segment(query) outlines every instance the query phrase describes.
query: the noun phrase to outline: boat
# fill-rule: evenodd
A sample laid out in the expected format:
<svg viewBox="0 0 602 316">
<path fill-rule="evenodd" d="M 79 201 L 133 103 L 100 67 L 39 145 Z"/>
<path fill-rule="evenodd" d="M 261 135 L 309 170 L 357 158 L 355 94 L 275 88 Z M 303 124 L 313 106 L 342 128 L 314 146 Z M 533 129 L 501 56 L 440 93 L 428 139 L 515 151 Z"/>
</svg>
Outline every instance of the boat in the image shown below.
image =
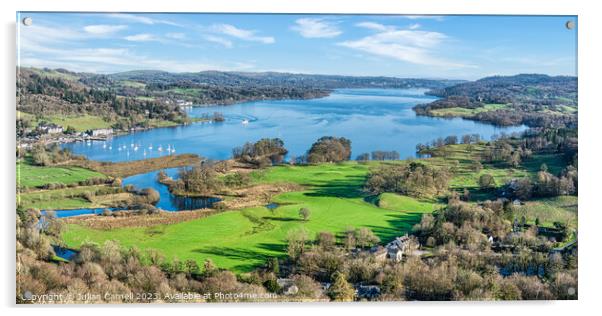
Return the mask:
<svg viewBox="0 0 602 316">
<path fill-rule="evenodd" d="M 242 122 L 243 125 L 247 125 L 249 122 L 249 120 L 248 119 L 244 119 Z"/>
</svg>

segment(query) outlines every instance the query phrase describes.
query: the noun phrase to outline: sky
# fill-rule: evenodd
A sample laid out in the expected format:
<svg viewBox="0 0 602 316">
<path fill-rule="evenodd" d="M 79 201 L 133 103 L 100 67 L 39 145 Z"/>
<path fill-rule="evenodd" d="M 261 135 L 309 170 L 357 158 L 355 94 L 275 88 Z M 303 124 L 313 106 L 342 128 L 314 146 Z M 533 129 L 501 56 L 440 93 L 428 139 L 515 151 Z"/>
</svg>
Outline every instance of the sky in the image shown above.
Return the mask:
<svg viewBox="0 0 602 316">
<path fill-rule="evenodd" d="M 22 66 L 57 68 L 96 73 L 112 73 L 131 70 L 161 70 L 173 72 L 193 72 L 209 70 L 258 72 L 271 71 L 296 73 L 462 79 L 472 80 L 493 75 L 512 75 L 520 73 L 535 73 L 576 76 L 577 30 L 565 28 L 567 20 L 577 22 L 576 16 L 416 16 L 384 15 L 293 15 L 253 14 L 209 14 L 67 13 L 45 13 L 23 12 L 17 14 L 18 63 Z M 32 18 L 32 25 L 26 26 L 19 22 L 26 17 Z"/>
</svg>

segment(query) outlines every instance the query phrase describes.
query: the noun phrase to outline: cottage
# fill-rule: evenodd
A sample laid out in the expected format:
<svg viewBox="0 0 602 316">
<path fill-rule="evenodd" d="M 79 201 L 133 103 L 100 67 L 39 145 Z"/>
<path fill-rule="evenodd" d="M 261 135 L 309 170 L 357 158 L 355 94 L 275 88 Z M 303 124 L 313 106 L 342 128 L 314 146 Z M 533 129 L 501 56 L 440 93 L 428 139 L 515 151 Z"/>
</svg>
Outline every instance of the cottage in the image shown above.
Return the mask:
<svg viewBox="0 0 602 316">
<path fill-rule="evenodd" d="M 283 295 L 294 295 L 298 293 L 299 288 L 295 285 L 293 280 L 289 278 L 280 278 L 276 280 L 278 285 L 282 290 Z"/>
<path fill-rule="evenodd" d="M 387 257 L 392 261 L 397 263 L 402 261 L 403 257 L 403 251 L 399 248 L 395 246 L 389 246 L 391 247 L 387 247 Z"/>
<path fill-rule="evenodd" d="M 404 252 L 405 252 L 409 242 L 409 237 L 407 235 L 400 237 L 398 237 L 390 243 L 386 245 L 386 256 L 392 261 L 397 263 L 402 261 Z"/>
<path fill-rule="evenodd" d="M 45 134 L 58 134 L 63 132 L 63 127 L 52 123 L 48 124 L 42 124 L 38 125 L 38 130 Z"/>
<path fill-rule="evenodd" d="M 113 134 L 113 129 L 97 129 L 95 130 L 90 130 L 88 133 L 89 135 L 94 137 L 99 136 L 109 136 Z"/>
</svg>

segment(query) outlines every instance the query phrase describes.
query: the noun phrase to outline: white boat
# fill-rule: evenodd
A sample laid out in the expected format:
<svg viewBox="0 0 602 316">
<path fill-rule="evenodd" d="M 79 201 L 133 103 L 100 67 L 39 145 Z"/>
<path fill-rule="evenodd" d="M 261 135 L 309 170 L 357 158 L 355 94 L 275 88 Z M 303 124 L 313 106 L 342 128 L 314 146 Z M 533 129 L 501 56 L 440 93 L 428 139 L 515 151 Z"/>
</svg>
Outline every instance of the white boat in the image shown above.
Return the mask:
<svg viewBox="0 0 602 316">
<path fill-rule="evenodd" d="M 164 151 L 162 150 L 164 149 L 160 146 L 156 149 L 160 152 Z"/>
<path fill-rule="evenodd" d="M 242 122 L 243 125 L 247 125 L 249 122 L 250 121 L 246 119 L 245 118 Z"/>
</svg>

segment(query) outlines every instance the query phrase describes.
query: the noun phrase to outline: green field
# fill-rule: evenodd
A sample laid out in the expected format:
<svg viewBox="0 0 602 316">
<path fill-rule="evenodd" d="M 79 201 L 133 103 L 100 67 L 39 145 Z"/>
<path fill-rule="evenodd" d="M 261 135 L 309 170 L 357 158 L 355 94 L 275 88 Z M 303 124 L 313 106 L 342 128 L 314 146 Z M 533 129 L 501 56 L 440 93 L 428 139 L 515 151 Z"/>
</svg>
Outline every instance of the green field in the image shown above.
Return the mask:
<svg viewBox="0 0 602 316">
<path fill-rule="evenodd" d="M 573 228 L 577 228 L 577 214 L 578 198 L 575 196 L 561 196 L 557 197 L 539 199 L 525 202 L 525 205 L 515 207 L 515 214 L 517 218 L 525 217 L 528 223 L 534 223 L 536 218 L 539 218 L 541 225 L 546 226 L 553 226 L 553 223 L 557 221 L 568 225 Z"/>
<path fill-rule="evenodd" d="M 507 104 L 486 104 L 482 107 L 476 108 L 470 108 L 456 107 L 437 109 L 431 111 L 431 114 L 435 116 L 454 117 L 458 116 L 461 117 L 472 117 L 479 113 L 484 112 L 498 110 L 507 108 Z"/>
<path fill-rule="evenodd" d="M 385 208 L 381 208 L 366 200 L 361 190 L 369 166 L 353 163 L 346 163 L 303 167 L 291 166 L 273 167 L 268 172 L 256 177 L 258 182 L 293 182 L 309 187 L 306 191 L 285 193 L 274 197 L 273 201 L 282 205 L 274 210 L 258 207 L 226 212 L 206 218 L 172 225 L 149 228 L 126 228 L 107 231 L 94 230 L 71 224 L 64 238 L 69 247 L 77 247 L 84 241 L 102 242 L 110 239 L 119 240 L 124 246 L 134 246 L 144 249 L 157 249 L 169 258 L 194 259 L 201 262 L 210 257 L 218 266 L 231 269 L 237 272 L 249 271 L 265 262 L 268 257 L 284 255 L 287 234 L 290 230 L 303 226 L 312 234 L 322 231 L 329 231 L 339 234 L 349 227 L 368 227 L 385 242 L 409 231 L 413 225 L 419 221 L 423 213 L 432 211 L 434 207 L 430 202 L 421 202 L 405 197 L 400 199 L 384 198 L 392 202 Z M 298 210 L 302 207 L 310 208 L 311 216 L 308 221 L 302 221 L 298 215 Z"/>
<path fill-rule="evenodd" d="M 80 132 L 88 130 L 110 128 L 112 124 L 104 120 L 100 117 L 86 114 L 87 115 L 73 116 L 64 117 L 58 116 L 52 116 L 47 119 L 51 122 L 62 126 L 66 128 L 71 125 L 76 131 Z"/>
<path fill-rule="evenodd" d="M 32 208 L 39 209 L 64 209 L 87 208 L 102 207 L 102 205 L 95 204 L 83 198 L 81 195 L 87 192 L 95 194 L 102 190 L 110 190 L 105 185 L 98 185 L 96 186 L 86 186 L 71 188 L 48 190 L 40 190 L 22 193 L 18 194 L 18 204 L 24 209 Z"/>
<path fill-rule="evenodd" d="M 265 262 L 267 258 L 274 256 L 284 256 L 287 232 L 302 226 L 312 234 L 322 231 L 329 231 L 339 235 L 349 227 L 369 227 L 384 242 L 410 231 L 412 226 L 420 221 L 422 214 L 432 212 L 442 206 L 439 201 L 420 201 L 410 197 L 387 193 L 377 196 L 367 196 L 362 190 L 369 169 L 380 164 L 399 164 L 408 162 L 397 161 L 393 162 L 382 162 L 326 164 L 310 166 L 279 166 L 252 173 L 254 183 L 295 183 L 303 186 L 303 191 L 285 193 L 272 197 L 272 201 L 281 205 L 274 210 L 258 207 L 230 211 L 204 218 L 167 226 L 97 230 L 71 224 L 64 236 L 67 245 L 74 248 L 88 241 L 101 243 L 107 240 L 116 240 L 128 247 L 135 246 L 143 250 L 155 249 L 169 258 L 204 260 L 210 257 L 218 266 L 238 272 L 249 271 Z M 457 190 L 470 189 L 472 200 L 482 200 L 492 198 L 492 192 L 481 192 L 478 188 L 478 176 L 486 172 L 494 176 L 499 186 L 514 177 L 532 176 L 539 170 L 533 167 L 543 162 L 555 166 L 555 156 L 536 157 L 517 168 L 510 168 L 506 165 L 484 165 L 480 173 L 475 173 L 470 168 L 474 155 L 478 155 L 483 149 L 483 145 L 473 145 L 470 151 L 465 145 L 450 146 L 447 156 L 421 160 L 434 166 L 454 167 L 455 175 L 450 184 L 451 188 Z M 301 221 L 297 211 L 303 207 L 310 209 L 312 215 L 308 221 Z"/>
<path fill-rule="evenodd" d="M 73 127 L 76 131 L 81 132 L 93 129 L 97 129 L 110 128 L 112 123 L 106 121 L 102 118 L 98 116 L 88 115 L 88 114 L 73 116 L 62 116 L 54 115 L 45 117 L 38 119 L 33 115 L 29 113 L 17 111 L 17 117 L 31 122 L 31 126 L 36 127 L 41 120 L 56 124 L 61 126 L 65 129 L 69 126 Z"/>
<path fill-rule="evenodd" d="M 26 160 L 21 160 L 16 164 L 17 174 L 17 183 L 19 186 L 32 187 L 37 187 L 52 183 L 70 184 L 91 178 L 105 178 L 106 176 L 101 173 L 78 167 L 49 167 L 35 166 L 31 164 Z"/>
</svg>

